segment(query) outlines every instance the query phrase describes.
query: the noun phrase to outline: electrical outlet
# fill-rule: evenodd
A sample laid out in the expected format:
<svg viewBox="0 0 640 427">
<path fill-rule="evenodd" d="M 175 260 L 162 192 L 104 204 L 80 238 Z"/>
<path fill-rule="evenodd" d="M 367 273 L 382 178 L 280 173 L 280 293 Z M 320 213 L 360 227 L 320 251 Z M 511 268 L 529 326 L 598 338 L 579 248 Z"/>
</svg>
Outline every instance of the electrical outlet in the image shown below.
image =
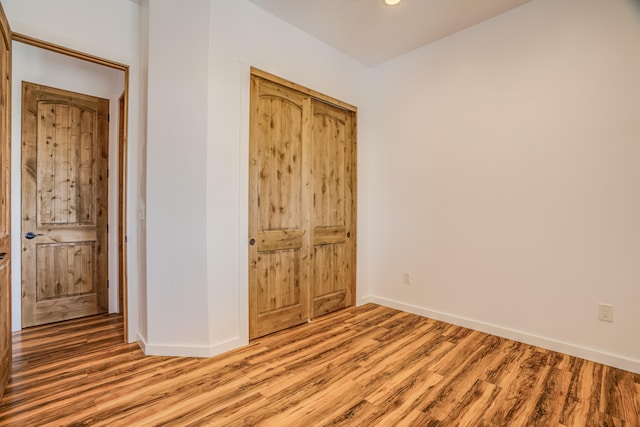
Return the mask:
<svg viewBox="0 0 640 427">
<path fill-rule="evenodd" d="M 411 284 L 411 273 L 409 272 L 403 272 L 402 277 L 402 283 L 405 284 Z"/>
<path fill-rule="evenodd" d="M 613 307 L 612 305 L 602 304 L 598 304 L 598 319 L 602 321 L 613 322 Z"/>
</svg>

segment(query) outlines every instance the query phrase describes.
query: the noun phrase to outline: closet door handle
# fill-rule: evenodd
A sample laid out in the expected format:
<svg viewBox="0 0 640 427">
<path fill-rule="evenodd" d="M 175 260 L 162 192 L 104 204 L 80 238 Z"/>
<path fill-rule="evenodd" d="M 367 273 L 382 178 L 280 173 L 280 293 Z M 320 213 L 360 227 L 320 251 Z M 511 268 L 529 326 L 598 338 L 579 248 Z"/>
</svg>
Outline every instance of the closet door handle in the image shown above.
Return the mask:
<svg viewBox="0 0 640 427">
<path fill-rule="evenodd" d="M 36 237 L 36 236 L 40 236 L 44 235 L 40 233 L 37 234 L 33 232 L 29 231 L 31 232 L 26 232 L 24 236 L 25 238 L 30 240 Z"/>
<path fill-rule="evenodd" d="M 7 255 L 7 253 L 6 252 L 2 252 L 1 254 L 0 252 L 0 260 L 3 260 Z"/>
</svg>

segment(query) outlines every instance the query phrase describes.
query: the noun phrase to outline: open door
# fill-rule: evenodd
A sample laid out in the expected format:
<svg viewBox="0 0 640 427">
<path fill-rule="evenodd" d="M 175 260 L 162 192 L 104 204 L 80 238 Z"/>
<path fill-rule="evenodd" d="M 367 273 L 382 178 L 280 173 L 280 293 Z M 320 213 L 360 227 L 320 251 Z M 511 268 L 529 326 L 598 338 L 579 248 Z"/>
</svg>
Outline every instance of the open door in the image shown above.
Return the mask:
<svg viewBox="0 0 640 427">
<path fill-rule="evenodd" d="M 10 224 L 10 196 L 11 132 L 10 128 L 11 100 L 10 92 L 11 84 L 11 32 L 5 14 L 0 4 L 0 398 L 2 397 L 9 379 L 11 368 L 12 351 L 11 324 L 11 247 Z"/>
<path fill-rule="evenodd" d="M 108 312 L 107 256 L 108 169 L 108 100 L 54 88 L 23 82 L 22 155 L 22 327 L 27 327 Z"/>
</svg>

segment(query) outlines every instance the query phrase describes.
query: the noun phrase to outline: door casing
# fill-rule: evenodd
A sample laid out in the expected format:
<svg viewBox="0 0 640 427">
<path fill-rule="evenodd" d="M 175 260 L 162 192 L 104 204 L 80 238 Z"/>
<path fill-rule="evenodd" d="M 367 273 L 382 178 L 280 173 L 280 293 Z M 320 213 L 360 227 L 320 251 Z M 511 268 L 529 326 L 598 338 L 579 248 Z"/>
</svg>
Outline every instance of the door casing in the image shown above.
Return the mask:
<svg viewBox="0 0 640 427">
<path fill-rule="evenodd" d="M 11 311 L 11 263 L 12 258 L 11 247 L 11 97 L 11 31 L 3 10 L 0 3 L 0 41 L 2 45 L 0 49 L 0 77 L 0 186 L 0 247 L 0 297 L 0 397 L 1 399 L 9 380 L 12 358 Z"/>
</svg>

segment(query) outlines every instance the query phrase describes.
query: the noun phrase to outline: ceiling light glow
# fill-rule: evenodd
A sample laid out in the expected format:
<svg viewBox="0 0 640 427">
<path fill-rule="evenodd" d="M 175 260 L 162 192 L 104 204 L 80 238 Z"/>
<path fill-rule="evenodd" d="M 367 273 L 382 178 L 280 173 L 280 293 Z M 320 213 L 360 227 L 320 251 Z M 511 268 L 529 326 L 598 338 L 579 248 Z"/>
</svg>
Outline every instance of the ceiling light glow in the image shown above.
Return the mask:
<svg viewBox="0 0 640 427">
<path fill-rule="evenodd" d="M 385 0 L 385 3 L 388 5 L 395 5 L 401 2 L 401 0 Z"/>
</svg>

